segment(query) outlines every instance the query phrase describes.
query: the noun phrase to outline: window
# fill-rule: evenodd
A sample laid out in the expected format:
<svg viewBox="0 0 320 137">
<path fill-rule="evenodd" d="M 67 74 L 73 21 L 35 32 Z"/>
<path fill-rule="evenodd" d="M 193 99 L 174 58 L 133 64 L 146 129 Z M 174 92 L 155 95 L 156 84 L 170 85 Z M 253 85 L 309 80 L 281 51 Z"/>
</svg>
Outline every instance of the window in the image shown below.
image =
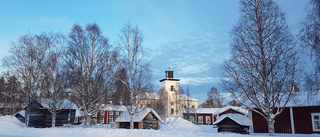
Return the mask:
<svg viewBox="0 0 320 137">
<path fill-rule="evenodd" d="M 198 116 L 198 122 L 199 124 L 203 124 L 203 117 L 202 116 Z"/>
<path fill-rule="evenodd" d="M 113 123 L 113 116 L 109 116 L 109 123 Z"/>
<path fill-rule="evenodd" d="M 206 116 L 206 124 L 211 124 L 211 120 L 210 116 Z"/>
<path fill-rule="evenodd" d="M 174 110 L 175 109 L 171 108 L 171 114 L 174 114 Z"/>
<path fill-rule="evenodd" d="M 75 116 L 74 123 L 78 123 L 78 117 L 76 117 Z"/>
<path fill-rule="evenodd" d="M 171 85 L 171 91 L 174 91 L 173 85 Z"/>
<path fill-rule="evenodd" d="M 312 119 L 313 132 L 314 131 L 320 131 L 320 113 L 311 113 Z"/>
<path fill-rule="evenodd" d="M 119 115 L 119 112 L 117 110 L 116 115 Z"/>
<path fill-rule="evenodd" d="M 113 111 L 110 111 L 109 115 L 113 115 Z"/>
<path fill-rule="evenodd" d="M 103 111 L 101 112 L 100 113 L 99 123 L 102 123 L 100 124 L 104 123 L 104 112 Z"/>
<path fill-rule="evenodd" d="M 190 119 L 193 124 L 195 122 L 194 117 L 195 116 L 190 116 Z"/>
</svg>

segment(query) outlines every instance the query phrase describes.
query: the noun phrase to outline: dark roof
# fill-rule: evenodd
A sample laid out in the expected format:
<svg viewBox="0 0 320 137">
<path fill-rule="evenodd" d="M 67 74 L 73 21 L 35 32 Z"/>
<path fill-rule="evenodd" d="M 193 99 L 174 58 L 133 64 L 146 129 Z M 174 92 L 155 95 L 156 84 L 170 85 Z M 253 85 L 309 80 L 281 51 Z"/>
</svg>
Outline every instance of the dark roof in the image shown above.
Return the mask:
<svg viewBox="0 0 320 137">
<path fill-rule="evenodd" d="M 159 80 L 161 82 L 167 80 L 175 81 L 179 81 L 181 79 L 169 78 L 166 78 Z"/>
</svg>

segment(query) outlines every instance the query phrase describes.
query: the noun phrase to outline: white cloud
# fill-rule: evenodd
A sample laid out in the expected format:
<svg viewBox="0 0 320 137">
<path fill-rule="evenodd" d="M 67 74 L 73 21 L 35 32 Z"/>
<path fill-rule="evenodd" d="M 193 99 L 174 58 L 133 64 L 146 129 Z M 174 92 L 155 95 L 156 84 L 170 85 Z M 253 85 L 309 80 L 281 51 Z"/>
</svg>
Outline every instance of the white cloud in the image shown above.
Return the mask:
<svg viewBox="0 0 320 137">
<path fill-rule="evenodd" d="M 185 65 L 180 64 L 182 65 L 177 67 L 180 68 L 180 72 L 178 73 L 185 74 L 189 74 L 200 73 L 206 71 L 210 69 L 210 66 L 207 64 L 192 64 L 194 65 L 188 64 L 183 64 Z"/>
<path fill-rule="evenodd" d="M 221 77 L 186 77 L 184 78 L 180 78 L 180 83 L 183 84 L 188 85 L 192 85 L 196 86 L 201 84 L 210 83 L 215 83 L 220 82 Z"/>
</svg>

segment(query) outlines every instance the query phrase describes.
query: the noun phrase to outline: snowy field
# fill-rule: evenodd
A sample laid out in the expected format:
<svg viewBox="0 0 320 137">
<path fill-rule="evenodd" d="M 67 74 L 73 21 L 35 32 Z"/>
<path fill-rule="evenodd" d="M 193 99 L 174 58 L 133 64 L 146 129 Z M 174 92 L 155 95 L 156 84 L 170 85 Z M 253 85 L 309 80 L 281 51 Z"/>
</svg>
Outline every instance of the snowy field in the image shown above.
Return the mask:
<svg viewBox="0 0 320 137">
<path fill-rule="evenodd" d="M 87 137 L 100 136 L 126 137 L 209 137 L 246 137 L 251 136 L 260 137 L 267 136 L 267 134 L 260 134 L 244 135 L 229 133 L 217 133 L 217 129 L 211 126 L 207 126 L 203 125 L 199 126 L 193 124 L 181 118 L 173 119 L 170 123 L 166 124 L 162 124 L 160 130 L 140 130 L 136 129 L 132 130 L 128 129 L 114 129 L 108 126 L 97 126 L 89 128 L 85 128 L 80 126 L 67 127 L 47 128 L 28 128 L 22 123 L 14 117 L 10 116 L 0 116 L 0 137 L 74 137 Z M 287 136 L 292 137 L 296 136 L 309 137 L 319 137 L 320 135 L 313 134 L 309 135 L 305 135 L 295 134 L 296 135 L 288 134 L 276 134 L 276 136 Z"/>
</svg>

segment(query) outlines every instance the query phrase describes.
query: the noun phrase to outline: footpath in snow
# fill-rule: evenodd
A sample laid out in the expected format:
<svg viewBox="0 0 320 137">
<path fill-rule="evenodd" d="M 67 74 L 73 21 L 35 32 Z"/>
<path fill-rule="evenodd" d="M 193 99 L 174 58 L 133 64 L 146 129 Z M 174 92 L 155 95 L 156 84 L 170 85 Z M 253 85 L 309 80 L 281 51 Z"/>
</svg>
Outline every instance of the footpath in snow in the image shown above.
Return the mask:
<svg viewBox="0 0 320 137">
<path fill-rule="evenodd" d="M 162 124 L 159 130 L 133 129 L 134 130 L 126 129 L 115 129 L 108 127 L 97 126 L 90 128 L 85 128 L 81 126 L 66 127 L 46 128 L 32 128 L 26 127 L 24 123 L 22 123 L 14 117 L 10 116 L 0 116 L 0 137 L 69 137 L 73 136 L 80 137 L 105 136 L 122 137 L 210 137 L 247 137 L 251 135 L 244 135 L 229 133 L 217 133 L 216 129 L 211 126 L 204 126 L 206 125 L 199 126 L 192 124 L 192 123 L 181 118 L 177 118 L 172 120 L 168 123 Z M 294 136 L 313 137 L 317 137 L 320 135 L 300 135 L 284 134 L 280 134 L 280 136 Z M 252 136 L 267 136 L 267 134 L 255 134 Z"/>
</svg>

